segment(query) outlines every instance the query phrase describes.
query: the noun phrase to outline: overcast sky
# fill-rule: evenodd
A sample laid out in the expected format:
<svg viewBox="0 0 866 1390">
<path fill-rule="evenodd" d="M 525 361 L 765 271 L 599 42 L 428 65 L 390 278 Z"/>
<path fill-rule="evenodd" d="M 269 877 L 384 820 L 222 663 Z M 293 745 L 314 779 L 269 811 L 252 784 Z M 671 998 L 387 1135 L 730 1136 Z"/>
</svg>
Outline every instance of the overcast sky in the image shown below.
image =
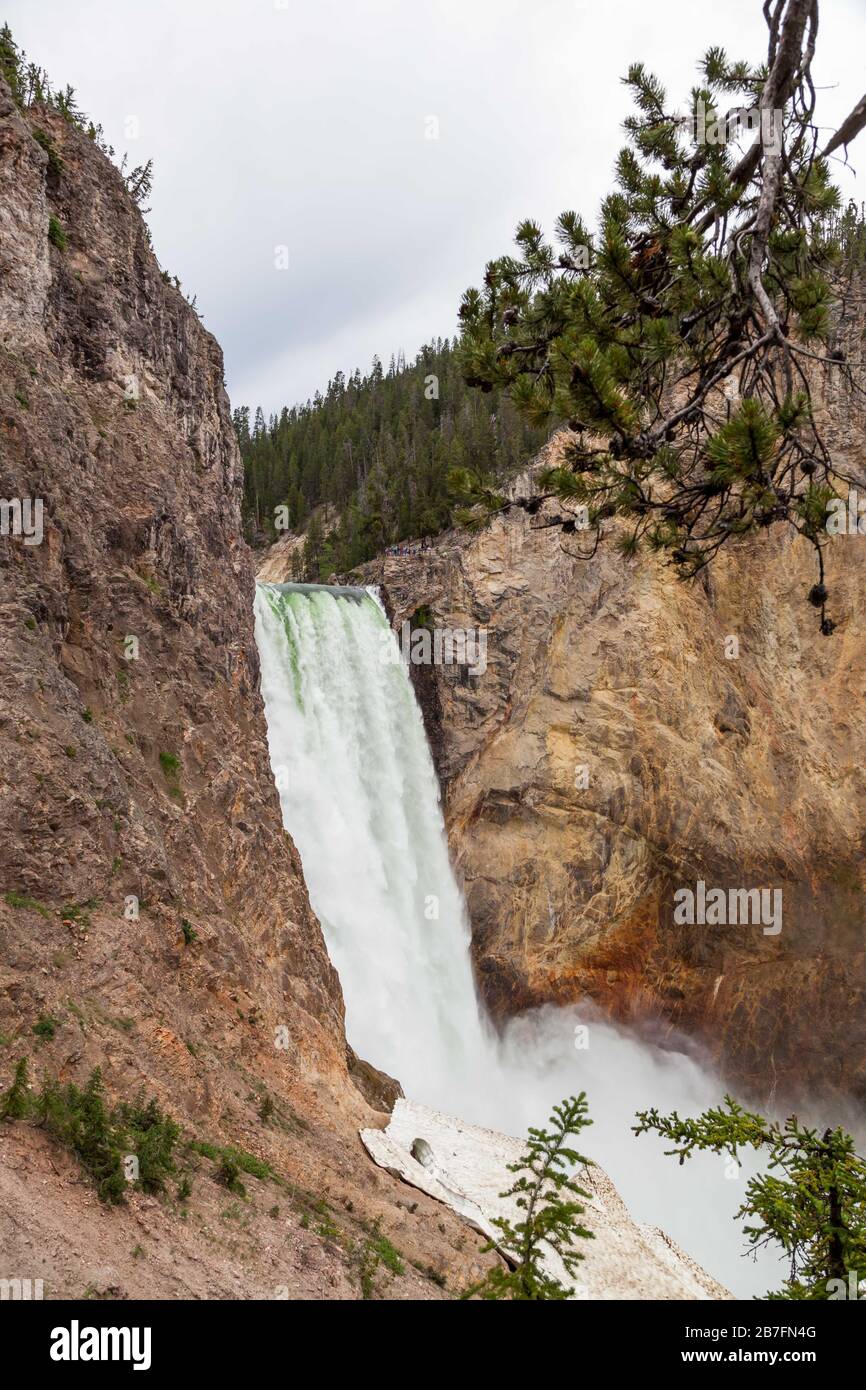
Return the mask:
<svg viewBox="0 0 866 1390">
<path fill-rule="evenodd" d="M 430 337 L 453 335 L 461 291 L 480 280 L 486 260 L 509 250 L 515 223 L 529 215 L 550 228 L 557 213 L 572 206 L 591 220 L 606 190 L 629 102 L 619 80 L 632 60 L 641 59 L 666 82 L 673 107 L 680 108 L 694 79 L 694 60 L 714 43 L 753 61 L 767 52 L 759 0 L 289 0 L 8 0 L 0 6 L 17 40 L 59 85 L 75 85 L 82 105 L 133 163 L 156 162 L 150 222 L 160 264 L 181 280 L 223 346 L 232 404 L 264 405 L 266 412 L 307 398 L 339 368 L 348 372 L 401 349 L 409 356 Z M 815 80 L 825 87 L 818 116 L 834 129 L 865 90 L 866 0 L 823 0 Z M 844 192 L 863 198 L 866 181 L 844 174 Z M 866 132 L 851 156 L 866 170 Z M 276 269 L 275 247 L 288 247 L 288 270 Z"/>
</svg>

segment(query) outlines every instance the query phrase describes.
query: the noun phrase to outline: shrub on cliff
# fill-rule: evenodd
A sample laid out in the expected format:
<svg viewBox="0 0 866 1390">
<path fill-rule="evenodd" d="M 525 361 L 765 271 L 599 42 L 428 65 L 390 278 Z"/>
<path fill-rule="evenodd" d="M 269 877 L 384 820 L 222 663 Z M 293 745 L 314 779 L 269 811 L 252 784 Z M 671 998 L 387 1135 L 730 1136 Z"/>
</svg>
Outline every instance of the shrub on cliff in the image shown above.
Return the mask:
<svg viewBox="0 0 866 1390">
<path fill-rule="evenodd" d="M 576 1164 L 587 1165 L 589 1161 L 566 1143 L 590 1123 L 585 1093 L 569 1098 L 554 1107 L 548 1129 L 529 1128 L 526 1153 L 507 1169 L 519 1176 L 501 1198 L 513 1200 L 524 1215 L 520 1221 L 501 1216 L 493 1220 L 502 1237 L 485 1245 L 485 1251 L 501 1249 L 509 1263 L 508 1267 L 496 1266 L 488 1271 L 483 1281 L 464 1292 L 463 1298 L 477 1296 L 486 1301 L 497 1300 L 535 1301 L 568 1299 L 574 1291 L 544 1270 L 543 1259 L 546 1250 L 556 1251 L 570 1277 L 584 1256 L 573 1246 L 576 1239 L 592 1239 L 594 1234 L 578 1222 L 585 1209 L 575 1198 L 590 1198 L 568 1173 Z"/>
<path fill-rule="evenodd" d="M 48 237 L 52 244 L 59 250 L 65 250 L 68 240 L 66 232 L 58 218 L 52 214 L 49 218 Z"/>
<path fill-rule="evenodd" d="M 142 1190 L 156 1192 L 163 1190 L 166 1177 L 176 1171 L 174 1153 L 180 1134 L 179 1126 L 162 1112 L 154 1098 L 146 1103 L 141 1095 L 134 1103 L 122 1102 L 110 1110 L 106 1103 L 100 1068 L 94 1069 L 82 1090 L 73 1083 L 62 1085 L 55 1079 L 47 1077 L 38 1095 L 31 1095 L 27 1077 L 27 1058 L 19 1060 L 11 1087 L 0 1096 L 0 1119 L 37 1121 L 62 1145 L 72 1151 L 95 1185 L 101 1200 L 113 1205 L 124 1201 L 128 1183 L 123 1160 L 132 1157 L 137 1163 L 135 1181 Z"/>
<path fill-rule="evenodd" d="M 134 1103 L 121 1102 L 113 1113 L 113 1121 L 122 1138 L 126 1152 L 134 1154 L 138 1164 L 138 1182 L 143 1191 L 154 1193 L 164 1190 L 166 1177 L 176 1172 L 174 1153 L 181 1134 L 180 1127 L 163 1112 L 153 1097 L 147 1103 L 140 1094 Z"/>
<path fill-rule="evenodd" d="M 818 1131 L 802 1125 L 794 1115 L 782 1125 L 742 1109 L 729 1095 L 722 1105 L 693 1119 L 681 1119 L 676 1112 L 663 1118 L 655 1109 L 638 1114 L 634 1133 L 655 1132 L 674 1144 L 667 1152 L 678 1157 L 681 1165 L 696 1149 L 728 1154 L 737 1162 L 739 1150 L 749 1148 L 767 1153 L 769 1160 L 767 1172 L 750 1180 L 737 1216 L 749 1219 L 743 1230 L 753 1251 L 775 1242 L 789 1261 L 789 1275 L 780 1289 L 767 1295 L 770 1299 L 816 1300 L 847 1297 L 866 1276 L 866 1161 L 855 1152 L 853 1138 L 840 1128 Z"/>
<path fill-rule="evenodd" d="M 526 219 L 516 231 L 518 253 L 487 264 L 482 289 L 468 289 L 459 310 L 466 381 L 486 392 L 504 392 L 533 425 L 567 422 L 572 430 L 563 463 L 541 476 L 538 496 L 513 503 L 535 513 L 547 499 L 553 504 L 535 524 L 558 527 L 564 537 L 587 532 L 578 559 L 594 554 L 607 518 L 620 517 L 619 545 L 627 556 L 644 546 L 668 558 L 682 579 L 694 578 L 728 541 L 783 521 L 813 544 L 818 574 L 809 596 L 829 634 L 823 556 L 827 503 L 844 483 L 812 411 L 809 371 L 817 364 L 863 393 L 835 337 L 833 308 L 839 299 L 838 282 L 863 249 L 856 210 L 842 216 L 828 161 L 866 126 L 866 97 L 829 141 L 815 121 L 816 95 L 810 72 L 818 28 L 818 0 L 784 0 L 763 8 L 770 30 L 766 62 L 734 61 L 719 47 L 708 50 L 683 115 L 672 111 L 664 87 L 638 62 L 625 78 L 637 110 L 625 123 L 628 141 L 616 161 L 616 188 L 604 199 L 595 233 L 572 210 L 561 214 L 552 245 L 535 222 Z M 468 507 L 462 519 L 479 521 L 510 504 L 459 471 L 453 481 Z"/>
<path fill-rule="evenodd" d="M 126 1182 L 123 1168 L 121 1148 L 112 1129 L 105 1103 L 101 1071 L 97 1067 L 91 1074 L 83 1090 L 70 1083 L 64 1086 L 53 1080 L 48 1080 L 36 1102 L 36 1114 L 51 1134 L 66 1147 L 72 1150 L 94 1183 L 100 1198 L 109 1204 L 122 1202 L 125 1194 Z"/>
</svg>

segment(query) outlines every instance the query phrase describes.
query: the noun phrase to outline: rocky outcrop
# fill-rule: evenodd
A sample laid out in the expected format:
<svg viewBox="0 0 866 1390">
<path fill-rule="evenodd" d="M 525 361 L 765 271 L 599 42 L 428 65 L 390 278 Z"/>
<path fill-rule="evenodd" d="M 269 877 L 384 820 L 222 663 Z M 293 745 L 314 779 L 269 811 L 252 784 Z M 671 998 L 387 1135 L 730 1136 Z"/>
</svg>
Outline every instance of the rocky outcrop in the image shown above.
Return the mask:
<svg viewBox="0 0 866 1390">
<path fill-rule="evenodd" d="M 0 1125 L 0 1276 L 44 1277 L 45 1295 L 230 1296 L 358 1296 L 358 1272 L 351 1253 L 375 1218 L 407 1255 L 407 1275 L 376 1289 L 399 1296 L 442 1297 L 441 1281 L 461 1281 L 477 1247 L 457 1220 L 430 1201 L 406 1213 L 399 1185 L 374 1171 L 356 1139 L 359 1124 L 377 1124 L 400 1088 L 346 1050 L 341 992 L 307 896 L 298 856 L 284 829 L 268 760 L 253 630 L 251 559 L 240 533 L 241 464 L 231 426 L 220 348 L 156 262 L 143 221 L 117 170 L 82 131 L 49 109 L 21 113 L 0 83 L 0 482 L 5 527 L 0 542 L 0 1090 L 8 1085 L 16 1059 L 28 1053 L 34 1082 L 45 1073 L 80 1082 L 99 1064 L 111 1099 L 153 1094 L 189 1137 L 232 1143 L 267 1162 L 285 1183 L 280 1189 L 250 1181 L 247 1234 L 238 1245 L 219 1232 L 225 1194 L 203 1170 L 190 1205 L 190 1218 L 139 1194 L 109 1217 L 73 1162 L 27 1125 Z M 16 503 L 43 503 L 42 536 L 18 534 Z M 163 1253 L 139 1265 L 128 1253 L 143 1230 Z M 430 1280 L 409 1265 L 410 1257 L 438 1275 Z"/>
<path fill-rule="evenodd" d="M 436 627 L 486 629 L 487 670 L 474 676 L 465 664 L 415 669 L 445 794 L 452 849 L 467 886 L 477 979 L 492 1011 L 501 1016 L 538 1003 L 590 996 L 617 1018 L 686 1030 L 707 1042 L 731 1078 L 760 1096 L 807 1089 L 866 1095 L 866 906 L 863 865 L 866 789 L 861 738 L 866 652 L 866 536 L 836 535 L 825 549 L 834 635 L 824 638 L 805 596 L 814 579 L 813 552 L 781 528 L 725 550 L 700 582 L 685 586 L 653 559 L 624 560 L 608 538 L 591 559 L 580 559 L 579 538 L 544 526 L 546 516 L 513 509 L 474 536 L 452 531 L 430 552 L 375 561 L 355 577 L 380 584 L 395 628 L 422 609 Z M 701 881 L 709 888 L 782 890 L 781 931 L 766 924 L 690 925 L 675 921 L 675 893 Z M 866 475 L 863 410 L 859 397 L 823 375 L 814 382 L 824 427 L 837 461 L 856 479 Z M 863 323 L 862 303 L 852 304 L 850 321 Z"/>
</svg>

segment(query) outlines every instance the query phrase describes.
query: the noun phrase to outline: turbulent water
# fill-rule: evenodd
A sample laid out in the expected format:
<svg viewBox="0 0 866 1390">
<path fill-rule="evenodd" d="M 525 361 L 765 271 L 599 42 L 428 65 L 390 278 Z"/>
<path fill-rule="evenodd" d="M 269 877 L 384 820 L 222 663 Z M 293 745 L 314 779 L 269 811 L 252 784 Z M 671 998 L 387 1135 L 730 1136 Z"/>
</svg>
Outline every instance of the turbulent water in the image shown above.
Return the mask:
<svg viewBox="0 0 866 1390">
<path fill-rule="evenodd" d="M 534 1010 L 511 1023 L 503 1038 L 494 1033 L 476 999 L 469 954 L 469 927 L 463 897 L 450 863 L 437 782 L 414 692 L 385 617 L 373 595 L 259 585 L 256 596 L 256 624 L 271 760 L 287 829 L 298 846 L 312 903 L 343 986 L 348 1040 L 360 1055 L 397 1078 L 412 1099 L 516 1135 L 545 1120 L 554 1101 L 585 1089 L 594 1123 L 582 1136 L 581 1150 L 604 1166 L 637 1219 L 659 1225 L 741 1297 L 778 1285 L 785 1274 L 764 1256 L 760 1268 L 742 1257 L 743 1241 L 733 1217 L 748 1179 L 721 1157 L 698 1155 L 681 1168 L 655 1137 L 631 1135 L 635 1111 L 652 1107 L 692 1114 L 720 1099 L 723 1088 L 693 1056 L 655 1046 L 608 1024 L 589 1007 Z"/>
</svg>

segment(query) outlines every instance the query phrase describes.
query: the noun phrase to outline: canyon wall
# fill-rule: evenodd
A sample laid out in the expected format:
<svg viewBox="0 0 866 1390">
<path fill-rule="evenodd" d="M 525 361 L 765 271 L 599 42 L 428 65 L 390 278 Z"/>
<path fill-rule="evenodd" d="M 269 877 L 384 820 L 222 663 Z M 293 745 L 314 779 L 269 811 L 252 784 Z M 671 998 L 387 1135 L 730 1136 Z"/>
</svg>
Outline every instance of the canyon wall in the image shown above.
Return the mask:
<svg viewBox="0 0 866 1390">
<path fill-rule="evenodd" d="M 118 171 L 82 130 L 48 108 L 20 112 L 0 82 L 0 484 L 5 528 L 0 543 L 0 1091 L 9 1085 L 16 1060 L 28 1055 L 34 1085 L 46 1075 L 80 1083 L 100 1065 L 110 1101 L 153 1095 L 191 1139 L 232 1143 L 272 1167 L 282 1185 L 247 1177 L 248 1199 L 232 1230 L 225 1196 L 203 1158 L 185 1211 L 132 1191 L 123 1209 L 106 1211 L 71 1157 L 31 1126 L 0 1124 L 0 1276 L 43 1277 L 46 1297 L 286 1297 L 356 1297 L 359 1273 L 352 1255 L 376 1218 L 407 1257 L 404 1275 L 375 1285 L 397 1297 L 435 1297 L 472 1276 L 477 1240 L 432 1200 L 404 1204 L 400 1183 L 375 1169 L 360 1146 L 358 1127 L 383 1122 L 396 1087 L 346 1049 L 341 990 L 310 906 L 297 853 L 285 832 L 269 766 L 253 629 L 253 569 L 240 529 L 241 464 L 231 424 L 220 348 L 156 261 L 143 220 Z M 14 500 L 43 503 L 42 536 L 15 534 Z"/>
<path fill-rule="evenodd" d="M 268 768 L 251 613 L 253 577 L 240 530 L 241 465 L 231 425 L 220 350 L 184 297 L 160 272 L 140 216 L 120 175 L 84 134 L 50 111 L 25 121 L 6 94 L 1 105 L 2 200 L 0 306 L 3 497 L 43 499 L 43 543 L 9 535 L 2 538 L 2 820 L 0 874 L 3 890 L 49 904 L 95 904 L 115 924 L 110 934 L 126 968 L 159 917 L 159 953 L 197 975 L 217 960 L 235 979 L 244 1012 L 276 1008 L 328 1073 L 341 1064 L 342 1000 L 304 889 L 297 856 L 284 834 Z M 12 910 L 9 930 L 31 944 L 40 924 Z M 193 921 L 202 946 L 183 956 L 180 917 Z M 129 894 L 143 905 L 138 926 L 123 918 Z M 61 250 L 48 236 L 51 215 L 69 240 Z M 101 933 L 92 933 L 87 955 L 102 948 Z M 51 162 L 34 129 L 53 146 Z M 258 995 L 243 997 L 254 975 Z"/>
<path fill-rule="evenodd" d="M 831 1090 L 866 1097 L 866 922 L 863 856 L 866 801 L 863 743 L 866 660 L 866 535 L 834 536 L 825 548 L 834 634 L 823 637 L 805 594 L 816 579 L 812 547 L 780 528 L 725 548 L 699 582 L 684 584 L 654 558 L 623 559 L 608 536 L 591 559 L 577 558 L 581 539 L 546 526 L 550 503 L 534 517 L 515 506 L 476 535 L 448 532 L 433 550 L 377 560 L 353 577 L 380 584 L 392 621 L 487 630 L 487 670 L 473 675 L 467 665 L 413 666 L 445 794 L 452 849 L 466 885 L 477 979 L 490 1009 L 499 1017 L 545 1001 L 564 1002 L 588 995 L 616 1018 L 638 1022 L 658 1037 L 677 1027 L 707 1044 L 729 1077 L 760 1099 Z M 781 931 L 750 925 L 685 925 L 674 921 L 674 894 L 701 881 L 709 888 L 782 890 Z M 862 479 L 866 457 L 862 400 L 820 368 L 814 383 L 821 419 L 837 463 Z M 529 492 L 530 476 L 516 482 L 514 496 Z M 863 324 L 861 296 L 849 318 Z"/>
</svg>

